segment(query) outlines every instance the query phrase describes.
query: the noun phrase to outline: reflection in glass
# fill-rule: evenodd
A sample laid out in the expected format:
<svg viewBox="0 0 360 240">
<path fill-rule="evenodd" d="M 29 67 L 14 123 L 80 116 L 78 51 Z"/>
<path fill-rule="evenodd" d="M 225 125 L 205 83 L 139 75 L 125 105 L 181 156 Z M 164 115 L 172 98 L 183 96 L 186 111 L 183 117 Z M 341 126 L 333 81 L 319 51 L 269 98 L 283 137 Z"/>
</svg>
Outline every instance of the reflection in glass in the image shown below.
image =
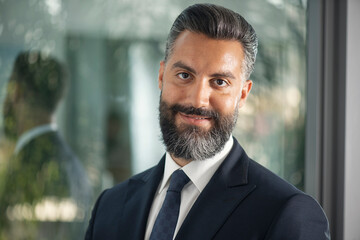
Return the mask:
<svg viewBox="0 0 360 240">
<path fill-rule="evenodd" d="M 16 142 L 15 149 L 8 163 L 7 171 L 3 180 L 2 191 L 0 197 L 0 208 L 2 213 L 0 217 L 0 224 L 2 232 L 0 237 L 6 239 L 62 239 L 81 238 L 83 234 L 83 228 L 86 218 L 86 214 L 91 196 L 90 186 L 83 167 L 58 132 L 56 124 L 52 121 L 52 117 L 60 100 L 63 96 L 66 83 L 66 74 L 62 65 L 55 59 L 39 52 L 22 52 L 16 58 L 7 89 L 7 93 L 3 108 L 4 128 L 5 137 Z"/>
</svg>

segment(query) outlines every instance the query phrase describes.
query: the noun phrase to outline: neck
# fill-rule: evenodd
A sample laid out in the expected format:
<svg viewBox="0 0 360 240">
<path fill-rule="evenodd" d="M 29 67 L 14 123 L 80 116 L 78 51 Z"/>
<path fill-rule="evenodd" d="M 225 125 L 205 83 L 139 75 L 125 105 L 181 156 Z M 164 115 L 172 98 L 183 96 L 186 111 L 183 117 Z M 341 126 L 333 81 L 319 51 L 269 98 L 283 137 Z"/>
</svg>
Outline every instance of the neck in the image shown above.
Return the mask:
<svg viewBox="0 0 360 240">
<path fill-rule="evenodd" d="M 17 130 L 18 136 L 20 136 L 25 132 L 35 127 L 47 124 L 49 124 L 53 121 L 50 120 L 52 119 L 51 114 L 43 110 L 39 109 L 31 109 L 23 111 L 17 115 Z"/>
<path fill-rule="evenodd" d="M 183 167 L 192 161 L 193 160 L 186 160 L 188 159 L 174 157 L 174 155 L 172 154 L 170 154 L 172 158 L 176 163 L 178 165 L 182 167 Z"/>
</svg>

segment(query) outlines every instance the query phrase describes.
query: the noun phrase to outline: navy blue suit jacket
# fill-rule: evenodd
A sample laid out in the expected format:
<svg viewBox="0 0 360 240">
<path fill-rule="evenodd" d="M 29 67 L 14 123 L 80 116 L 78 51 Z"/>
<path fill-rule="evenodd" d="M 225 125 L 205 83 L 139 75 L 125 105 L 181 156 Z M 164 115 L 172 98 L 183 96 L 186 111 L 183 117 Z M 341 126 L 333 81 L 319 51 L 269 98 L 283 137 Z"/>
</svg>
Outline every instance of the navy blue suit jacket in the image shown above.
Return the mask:
<svg viewBox="0 0 360 240">
<path fill-rule="evenodd" d="M 270 240 L 281 240 L 285 239 L 298 240 L 316 240 L 329 239 L 328 223 L 325 214 L 317 202 L 311 197 L 305 194 L 249 158 L 234 138 L 234 145 L 228 156 L 213 176 L 194 204 L 184 221 L 175 239 L 180 240 L 206 240 L 210 239 L 225 240 L 233 239 L 254 240 L 263 239 Z M 165 157 L 163 157 L 158 165 L 108 190 L 104 191 L 98 199 L 93 211 L 85 239 L 104 239 L 143 240 L 145 232 L 148 216 L 157 187 L 162 178 L 164 167 Z"/>
</svg>

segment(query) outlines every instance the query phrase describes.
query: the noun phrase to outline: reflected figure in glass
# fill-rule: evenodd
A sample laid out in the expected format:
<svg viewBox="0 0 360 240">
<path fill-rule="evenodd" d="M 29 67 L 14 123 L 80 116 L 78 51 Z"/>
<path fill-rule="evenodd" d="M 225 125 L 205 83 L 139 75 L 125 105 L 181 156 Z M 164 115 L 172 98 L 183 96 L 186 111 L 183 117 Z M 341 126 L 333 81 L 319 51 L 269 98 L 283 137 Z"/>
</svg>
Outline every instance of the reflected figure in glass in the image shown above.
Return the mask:
<svg viewBox="0 0 360 240">
<path fill-rule="evenodd" d="M 64 94 L 67 78 L 64 66 L 56 59 L 40 52 L 32 51 L 20 53 L 16 58 L 11 76 L 8 83 L 6 99 L 3 107 L 4 125 L 4 133 L 7 138 L 16 142 L 14 152 L 9 160 L 1 195 L 0 204 L 1 212 L 0 221 L 0 239 L 80 239 L 83 234 L 86 214 L 91 196 L 90 186 L 84 169 L 80 162 L 59 133 L 56 124 L 53 119 L 56 108 Z"/>
</svg>

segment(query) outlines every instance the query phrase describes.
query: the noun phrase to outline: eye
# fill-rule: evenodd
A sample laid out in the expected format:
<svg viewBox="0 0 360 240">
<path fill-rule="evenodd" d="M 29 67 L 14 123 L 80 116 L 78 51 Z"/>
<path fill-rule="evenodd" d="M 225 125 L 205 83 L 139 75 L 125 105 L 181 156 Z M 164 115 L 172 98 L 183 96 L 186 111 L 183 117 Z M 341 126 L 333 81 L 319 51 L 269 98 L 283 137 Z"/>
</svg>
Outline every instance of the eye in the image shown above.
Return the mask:
<svg viewBox="0 0 360 240">
<path fill-rule="evenodd" d="M 185 72 L 182 72 L 177 74 L 179 77 L 180 78 L 184 80 L 186 80 L 190 78 L 190 74 L 189 74 Z"/>
<path fill-rule="evenodd" d="M 215 79 L 214 82 L 217 86 L 224 87 L 228 85 L 228 84 L 225 80 L 221 79 Z"/>
</svg>

